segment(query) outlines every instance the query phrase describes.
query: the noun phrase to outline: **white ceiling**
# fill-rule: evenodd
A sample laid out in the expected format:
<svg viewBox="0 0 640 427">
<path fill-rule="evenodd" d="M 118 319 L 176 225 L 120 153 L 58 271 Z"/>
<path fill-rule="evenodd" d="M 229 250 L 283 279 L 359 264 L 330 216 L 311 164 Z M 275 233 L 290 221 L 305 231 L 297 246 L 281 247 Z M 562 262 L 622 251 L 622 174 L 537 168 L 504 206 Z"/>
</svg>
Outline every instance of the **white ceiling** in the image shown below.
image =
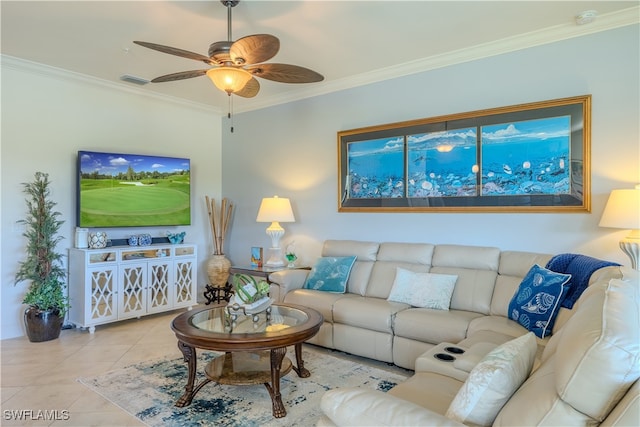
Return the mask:
<svg viewBox="0 0 640 427">
<path fill-rule="evenodd" d="M 267 33 L 277 36 L 281 42 L 280 52 L 269 62 L 289 63 L 310 68 L 324 75 L 326 81 L 312 84 L 296 85 L 260 80 L 261 90 L 257 97 L 249 99 L 234 97 L 234 109 L 239 112 L 381 80 L 397 76 L 638 22 L 639 1 L 300 1 L 243 0 L 233 10 L 233 39 L 252 34 Z M 1 54 L 93 77 L 108 82 L 210 106 L 218 111 L 227 111 L 227 95 L 217 90 L 205 76 L 174 82 L 151 84 L 139 87 L 119 80 L 120 76 L 127 74 L 149 79 L 174 72 L 207 68 L 200 62 L 165 54 L 133 44 L 134 39 L 172 46 L 206 55 L 210 42 L 227 40 L 227 10 L 218 0 L 186 1 L 2 1 L 0 5 L 1 23 Z M 587 10 L 596 10 L 599 16 L 589 25 L 576 25 L 575 15 Z"/>
</svg>

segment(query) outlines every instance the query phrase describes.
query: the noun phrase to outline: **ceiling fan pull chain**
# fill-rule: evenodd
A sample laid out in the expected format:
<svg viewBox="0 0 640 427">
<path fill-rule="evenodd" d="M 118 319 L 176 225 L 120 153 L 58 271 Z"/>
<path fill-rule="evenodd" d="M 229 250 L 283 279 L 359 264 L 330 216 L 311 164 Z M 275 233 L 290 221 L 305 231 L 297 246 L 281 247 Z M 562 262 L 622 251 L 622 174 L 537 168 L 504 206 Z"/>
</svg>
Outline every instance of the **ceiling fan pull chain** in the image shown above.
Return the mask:
<svg viewBox="0 0 640 427">
<path fill-rule="evenodd" d="M 232 133 L 234 132 L 233 119 L 233 100 L 231 94 L 228 94 L 228 100 L 229 98 L 228 104 L 229 102 L 228 111 L 228 118 L 230 121 L 231 122 L 230 131 Z"/>
</svg>

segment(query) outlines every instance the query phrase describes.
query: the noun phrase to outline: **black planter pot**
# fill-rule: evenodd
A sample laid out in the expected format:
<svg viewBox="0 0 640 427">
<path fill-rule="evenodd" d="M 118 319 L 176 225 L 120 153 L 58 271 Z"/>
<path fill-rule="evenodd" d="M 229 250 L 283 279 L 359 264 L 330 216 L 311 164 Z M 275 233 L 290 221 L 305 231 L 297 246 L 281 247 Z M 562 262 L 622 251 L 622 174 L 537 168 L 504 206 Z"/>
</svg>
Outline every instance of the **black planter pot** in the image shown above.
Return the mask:
<svg viewBox="0 0 640 427">
<path fill-rule="evenodd" d="M 34 307 L 30 307 L 24 311 L 24 318 L 28 339 L 32 342 L 41 342 L 53 340 L 58 338 L 60 334 L 64 320 L 57 311 L 44 311 Z"/>
</svg>

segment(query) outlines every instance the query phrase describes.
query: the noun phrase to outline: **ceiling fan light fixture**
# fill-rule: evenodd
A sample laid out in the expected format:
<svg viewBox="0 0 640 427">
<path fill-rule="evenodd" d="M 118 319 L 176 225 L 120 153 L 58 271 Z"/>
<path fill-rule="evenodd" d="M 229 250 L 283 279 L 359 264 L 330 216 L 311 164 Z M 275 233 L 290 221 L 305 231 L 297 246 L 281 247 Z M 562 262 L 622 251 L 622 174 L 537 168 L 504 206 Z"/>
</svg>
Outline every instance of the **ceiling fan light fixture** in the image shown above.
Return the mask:
<svg viewBox="0 0 640 427">
<path fill-rule="evenodd" d="M 230 95 L 243 89 L 247 83 L 251 80 L 252 76 L 249 72 L 241 68 L 227 67 L 221 67 L 217 68 L 213 68 L 207 71 L 206 74 L 217 88 L 229 94 Z"/>
<path fill-rule="evenodd" d="M 278 53 L 280 46 L 279 38 L 269 34 L 256 34 L 243 37 L 233 42 L 231 28 L 231 10 L 241 0 L 219 0 L 227 9 L 227 40 L 212 43 L 209 47 L 208 56 L 177 48 L 143 41 L 134 41 L 135 44 L 164 53 L 202 62 L 214 68 L 203 69 L 173 73 L 154 78 L 151 83 L 169 82 L 207 75 L 217 88 L 229 95 L 233 94 L 246 98 L 251 98 L 257 95 L 261 87 L 256 77 L 282 83 L 310 83 L 322 81 L 324 77 L 315 71 L 296 65 L 273 63 L 265 63 Z"/>
</svg>

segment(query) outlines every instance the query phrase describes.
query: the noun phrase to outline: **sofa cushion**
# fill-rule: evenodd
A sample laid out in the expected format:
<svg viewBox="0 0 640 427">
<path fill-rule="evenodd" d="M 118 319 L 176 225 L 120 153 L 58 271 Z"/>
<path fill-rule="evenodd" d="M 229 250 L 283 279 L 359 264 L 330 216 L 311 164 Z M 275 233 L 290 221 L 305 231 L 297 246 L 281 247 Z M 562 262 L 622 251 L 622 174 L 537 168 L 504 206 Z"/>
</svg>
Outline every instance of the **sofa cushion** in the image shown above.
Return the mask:
<svg viewBox="0 0 640 427">
<path fill-rule="evenodd" d="M 336 301 L 345 298 L 355 298 L 358 296 L 354 294 L 346 294 L 326 292 L 306 289 L 295 289 L 286 294 L 283 302 L 287 303 L 300 305 L 315 309 L 322 314 L 325 322 L 333 323 L 333 307 Z"/>
<path fill-rule="evenodd" d="M 464 423 L 485 426 L 490 426 L 503 406 L 526 379 L 531 371 L 537 348 L 535 337 L 533 333 L 529 333 L 499 346 L 487 354 L 471 371 L 467 379 L 449 406 L 445 416 L 459 422 Z"/>
<path fill-rule="evenodd" d="M 552 258 L 552 254 L 545 254 L 533 252 L 517 251 L 502 251 L 500 255 L 500 262 L 498 271 L 501 276 L 511 276 L 520 278 L 520 281 L 526 275 L 532 266 L 536 264 L 541 265 L 545 265 Z"/>
<path fill-rule="evenodd" d="M 431 266 L 431 261 L 434 248 L 433 244 L 411 243 L 381 243 L 377 256 L 377 260 L 373 269 L 366 291 L 366 296 L 386 299 L 390 292 L 396 273 L 397 267 L 416 272 L 428 272 Z"/>
<path fill-rule="evenodd" d="M 452 298 L 450 308 L 457 310 L 473 311 L 484 314 L 489 314 L 490 306 L 498 270 L 500 255 L 499 248 L 461 245 L 436 245 L 433 255 L 431 273 L 458 275 L 458 277 Z"/>
<path fill-rule="evenodd" d="M 432 426 L 452 426 L 460 427 L 460 425 L 446 418 L 442 415 L 425 409 L 424 407 L 388 393 L 360 388 L 339 388 L 328 391 L 323 395 L 320 406 L 330 423 L 322 420 L 316 425 L 363 426 L 407 426 L 411 425 Z"/>
<path fill-rule="evenodd" d="M 407 304 L 380 299 L 364 297 L 353 295 L 353 297 L 336 300 L 333 307 L 333 322 L 381 332 L 392 333 L 392 319 L 396 313 L 409 307 Z"/>
<path fill-rule="evenodd" d="M 482 342 L 494 343 L 498 345 L 526 334 L 530 331 L 512 320 L 501 316 L 484 316 L 472 320 L 469 326 L 467 337 L 459 344 L 467 346 Z M 534 365 L 534 369 L 539 364 L 549 340 L 548 338 L 543 339 L 536 336 L 538 348 Z"/>
<path fill-rule="evenodd" d="M 458 380 L 450 376 L 435 372 L 416 372 L 412 377 L 389 390 L 388 394 L 408 401 L 419 405 L 431 411 L 444 415 L 463 383 L 463 381 Z M 419 425 L 414 423 L 404 424 L 406 425 Z M 398 426 L 403 424 L 393 424 Z"/>
<path fill-rule="evenodd" d="M 305 289 L 310 289 L 328 292 L 334 292 L 343 293 L 346 291 L 347 281 L 357 256 L 348 256 L 346 257 L 322 257 L 318 259 L 307 278 L 303 287 Z"/>
<path fill-rule="evenodd" d="M 559 311 L 561 302 L 568 289 L 566 285 L 572 276 L 551 271 L 536 264 L 529 271 L 521 283 L 517 292 L 513 297 L 509 305 L 509 318 L 517 322 L 527 329 L 535 333 L 538 337 L 543 338 L 551 334 L 555 318 Z"/>
<path fill-rule="evenodd" d="M 449 307 L 457 276 L 453 275 L 446 275 L 427 273 L 417 273 L 407 270 L 398 267 L 391 291 L 387 300 L 392 301 L 405 303 L 415 307 L 449 310 Z"/>
<path fill-rule="evenodd" d="M 440 267 L 447 267 L 497 271 L 499 266 L 500 252 L 500 248 L 462 245 L 454 245 L 440 244 L 435 247 L 433 256 L 432 265 Z"/>
<path fill-rule="evenodd" d="M 536 264 L 545 265 L 552 256 L 552 255 L 529 252 L 517 251 L 503 251 L 500 255 L 499 274 L 496 280 L 494 292 L 492 297 L 490 314 L 508 317 L 508 306 L 513 296 L 516 292 L 522 280 L 526 275 L 532 266 Z"/>
<path fill-rule="evenodd" d="M 478 312 L 485 315 L 489 314 L 492 295 L 497 275 L 496 271 L 434 266 L 429 272 L 439 274 L 446 274 L 458 276 L 451 300 L 450 309 Z"/>
<path fill-rule="evenodd" d="M 347 282 L 347 292 L 362 295 L 364 296 L 367 288 L 373 267 L 376 263 L 376 256 L 380 245 L 378 243 L 361 241 L 343 240 L 326 240 L 324 243 L 321 256 L 326 257 L 332 256 L 336 257 L 351 256 L 356 256 L 356 261 L 353 266 L 351 273 Z"/>
<path fill-rule="evenodd" d="M 488 330 L 481 330 L 475 332 L 456 344 L 463 347 L 470 347 L 482 343 L 495 345 L 493 346 L 496 347 L 522 335 L 528 333 L 523 327 L 524 333 L 519 335 L 509 335 L 504 333 Z M 511 323 L 515 323 L 513 321 L 507 320 Z"/>
<path fill-rule="evenodd" d="M 323 245 L 322 252 L 322 256 L 356 256 L 359 261 L 375 261 L 380 244 L 375 242 L 371 242 L 347 240 L 326 240 Z"/>
<path fill-rule="evenodd" d="M 449 311 L 420 308 L 411 308 L 398 312 L 395 317 L 393 330 L 396 336 L 417 340 L 424 343 L 437 344 L 444 342 L 456 343 L 465 338 L 469 324 L 474 319 L 483 315 L 475 312 L 456 310 L 450 309 Z"/>
</svg>

